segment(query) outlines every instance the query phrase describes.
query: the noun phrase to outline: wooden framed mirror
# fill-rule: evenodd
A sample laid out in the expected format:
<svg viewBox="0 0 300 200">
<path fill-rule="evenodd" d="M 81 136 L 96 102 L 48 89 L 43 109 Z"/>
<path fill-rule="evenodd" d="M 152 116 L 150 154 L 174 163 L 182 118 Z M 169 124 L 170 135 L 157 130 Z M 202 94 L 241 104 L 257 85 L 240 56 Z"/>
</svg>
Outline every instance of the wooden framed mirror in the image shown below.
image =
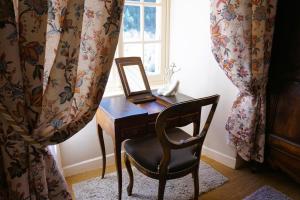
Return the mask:
<svg viewBox="0 0 300 200">
<path fill-rule="evenodd" d="M 120 57 L 122 58 L 117 58 L 115 59 L 122 84 L 124 91 L 126 97 L 134 103 L 141 103 L 149 101 L 152 101 L 156 99 L 155 96 L 152 95 L 151 91 L 145 71 L 145 70 L 140 57 Z"/>
</svg>

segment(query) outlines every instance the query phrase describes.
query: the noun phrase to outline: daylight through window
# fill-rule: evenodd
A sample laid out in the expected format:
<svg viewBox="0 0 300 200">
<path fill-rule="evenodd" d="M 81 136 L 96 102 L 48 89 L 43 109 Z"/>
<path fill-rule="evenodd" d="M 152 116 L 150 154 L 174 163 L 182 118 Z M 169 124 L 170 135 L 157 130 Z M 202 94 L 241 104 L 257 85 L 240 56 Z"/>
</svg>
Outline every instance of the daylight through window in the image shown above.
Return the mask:
<svg viewBox="0 0 300 200">
<path fill-rule="evenodd" d="M 164 67 L 166 64 L 166 38 L 167 26 L 166 28 L 167 20 L 167 4 L 166 0 L 126 0 L 123 15 L 123 23 L 121 29 L 119 42 L 116 57 L 138 56 L 142 58 L 146 73 L 148 77 L 150 84 L 155 85 L 163 83 L 163 75 Z M 116 66 L 113 67 L 109 80 L 107 90 L 120 86 L 119 78 L 117 73 Z"/>
</svg>

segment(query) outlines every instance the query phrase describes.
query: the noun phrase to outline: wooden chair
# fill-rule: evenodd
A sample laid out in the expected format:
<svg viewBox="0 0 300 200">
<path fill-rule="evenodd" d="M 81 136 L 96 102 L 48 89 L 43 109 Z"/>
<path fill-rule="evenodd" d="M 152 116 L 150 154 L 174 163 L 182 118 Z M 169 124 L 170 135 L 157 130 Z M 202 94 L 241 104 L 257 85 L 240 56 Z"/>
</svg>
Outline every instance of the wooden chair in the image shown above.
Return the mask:
<svg viewBox="0 0 300 200">
<path fill-rule="evenodd" d="M 131 163 L 146 176 L 159 180 L 158 200 L 163 200 L 166 180 L 180 178 L 192 172 L 194 183 L 194 199 L 198 199 L 199 191 L 199 184 L 198 175 L 201 150 L 204 140 L 210 125 L 219 100 L 219 95 L 215 95 L 208 97 L 194 100 L 174 105 L 161 112 L 157 118 L 155 126 L 156 131 L 156 135 L 151 135 L 136 139 L 127 140 L 124 145 L 125 149 L 124 159 L 129 176 L 130 182 L 127 188 L 128 195 L 131 197 L 133 185 L 133 175 L 131 167 Z M 203 106 L 212 105 L 208 116 L 200 135 L 200 125 L 201 111 Z M 178 127 L 182 127 L 192 123 L 193 123 L 193 137 Z"/>
</svg>

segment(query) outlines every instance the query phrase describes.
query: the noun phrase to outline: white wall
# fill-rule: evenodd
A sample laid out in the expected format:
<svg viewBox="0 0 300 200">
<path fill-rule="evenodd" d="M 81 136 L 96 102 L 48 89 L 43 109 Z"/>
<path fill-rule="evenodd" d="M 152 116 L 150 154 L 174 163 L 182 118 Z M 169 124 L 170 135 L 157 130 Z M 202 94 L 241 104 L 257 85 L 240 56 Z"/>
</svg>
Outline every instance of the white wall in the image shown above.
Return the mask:
<svg viewBox="0 0 300 200">
<path fill-rule="evenodd" d="M 179 91 L 193 97 L 202 97 L 215 94 L 221 94 L 220 101 L 211 126 L 205 142 L 204 152 L 210 156 L 229 166 L 234 167 L 236 154 L 233 148 L 226 144 L 226 138 L 225 123 L 233 102 L 238 92 L 235 86 L 229 80 L 218 66 L 211 52 L 210 43 L 210 0 L 171 0 L 170 50 L 170 63 L 174 62 L 181 70 L 174 76 L 180 80 L 180 86 Z"/>
<path fill-rule="evenodd" d="M 62 166 L 65 176 L 69 176 L 75 174 L 95 169 L 102 167 L 102 159 L 100 146 L 97 133 L 96 121 L 95 117 L 89 124 L 76 134 L 72 137 L 63 143 L 59 144 L 62 162 Z M 113 146 L 111 138 L 106 134 L 104 134 L 105 145 L 106 147 L 106 152 L 108 164 L 113 164 Z"/>
<path fill-rule="evenodd" d="M 177 66 L 181 67 L 181 71 L 175 74 L 180 81 L 180 91 L 193 97 L 202 97 L 214 94 L 220 94 L 221 98 L 211 126 L 205 142 L 203 153 L 231 167 L 235 167 L 236 155 L 234 149 L 226 144 L 226 132 L 224 127 L 228 115 L 237 92 L 237 90 L 226 77 L 215 61 L 210 50 L 209 20 L 210 0 L 170 0 L 171 5 L 170 46 L 170 63 L 175 62 Z M 62 160 L 62 165 L 66 176 L 101 167 L 101 152 L 98 139 L 95 118 L 87 126 L 74 136 L 60 145 Z M 113 163 L 113 148 L 111 138 L 105 134 L 105 139 L 106 149 L 108 157 L 108 164 Z"/>
</svg>

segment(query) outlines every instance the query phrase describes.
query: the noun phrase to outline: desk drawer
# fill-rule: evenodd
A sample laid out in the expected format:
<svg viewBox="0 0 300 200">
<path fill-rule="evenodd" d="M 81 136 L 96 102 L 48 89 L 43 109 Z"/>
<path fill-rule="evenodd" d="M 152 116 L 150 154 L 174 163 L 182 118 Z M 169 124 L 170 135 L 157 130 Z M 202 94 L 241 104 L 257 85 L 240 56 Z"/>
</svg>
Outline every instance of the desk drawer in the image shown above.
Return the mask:
<svg viewBox="0 0 300 200">
<path fill-rule="evenodd" d="M 126 128 L 125 127 L 121 129 L 121 136 L 123 139 L 127 139 L 134 138 L 137 136 L 139 136 L 146 135 L 147 133 L 147 126 L 144 124 L 141 125 L 133 126 Z"/>
</svg>

